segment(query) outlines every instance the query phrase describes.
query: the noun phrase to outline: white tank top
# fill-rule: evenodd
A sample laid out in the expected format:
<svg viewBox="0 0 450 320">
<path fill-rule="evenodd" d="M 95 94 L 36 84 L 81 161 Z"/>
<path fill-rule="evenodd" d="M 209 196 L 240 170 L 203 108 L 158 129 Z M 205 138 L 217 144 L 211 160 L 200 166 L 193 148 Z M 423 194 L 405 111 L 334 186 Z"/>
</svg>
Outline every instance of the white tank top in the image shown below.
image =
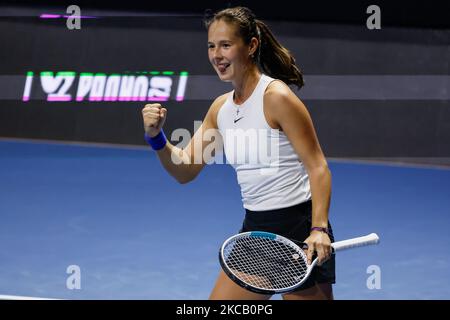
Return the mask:
<svg viewBox="0 0 450 320">
<path fill-rule="evenodd" d="M 241 190 L 242 199 L 244 208 L 254 211 L 262 211 L 283 208 L 295 205 L 311 199 L 309 178 L 303 165 L 287 137 L 282 131 L 270 127 L 265 118 L 263 108 L 263 99 L 266 88 L 274 79 L 263 74 L 251 95 L 242 105 L 236 105 L 233 100 L 234 91 L 229 93 L 226 101 L 221 107 L 217 116 L 218 127 L 223 139 L 226 161 L 234 167 Z"/>
</svg>

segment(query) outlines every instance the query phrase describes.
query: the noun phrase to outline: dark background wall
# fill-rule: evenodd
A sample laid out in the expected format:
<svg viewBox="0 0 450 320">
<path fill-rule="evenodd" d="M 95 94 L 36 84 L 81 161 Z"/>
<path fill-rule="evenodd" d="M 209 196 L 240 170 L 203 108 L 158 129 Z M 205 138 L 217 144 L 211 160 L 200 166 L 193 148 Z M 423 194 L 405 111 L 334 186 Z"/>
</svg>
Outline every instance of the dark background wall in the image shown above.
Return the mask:
<svg viewBox="0 0 450 320">
<path fill-rule="evenodd" d="M 398 7 L 381 2 L 382 30 L 367 30 L 365 22 L 367 15 L 362 2 L 355 6 L 349 5 L 347 14 L 339 15 L 343 8 L 325 4 L 322 9 L 309 5 L 310 16 L 303 10 L 268 10 L 265 6 L 254 5 L 255 12 L 264 17 L 280 41 L 291 50 L 305 73 L 306 87 L 297 93 L 311 112 L 324 151 L 329 157 L 410 158 L 424 157 L 439 158 L 450 157 L 450 92 L 450 30 L 437 7 L 422 7 L 421 13 L 411 2 L 409 7 Z M 96 15 L 99 19 L 84 19 L 80 30 L 67 30 L 64 19 L 38 19 L 38 13 L 65 13 L 61 8 L 35 5 L 31 7 L 24 0 L 17 4 L 0 7 L 0 44 L 0 136 L 11 137 L 131 144 L 143 144 L 140 109 L 148 102 L 137 101 L 107 102 L 48 102 L 39 87 L 39 76 L 41 71 L 64 71 L 118 74 L 155 70 L 187 71 L 189 75 L 184 100 L 180 102 L 173 99 L 162 103 L 170 110 L 165 130 L 169 133 L 178 128 L 194 129 L 194 121 L 202 119 L 215 96 L 232 88 L 218 80 L 208 62 L 206 48 L 206 33 L 202 25 L 201 10 L 218 6 L 214 4 L 185 8 L 182 4 L 173 12 L 165 7 L 146 8 L 130 5 L 128 9 L 91 3 L 91 8 L 81 13 Z M 22 101 L 28 71 L 34 72 L 33 89 L 30 101 Z M 150 16 L 137 16 L 135 12 L 153 14 Z M 394 12 L 400 13 L 396 21 Z"/>
<path fill-rule="evenodd" d="M 169 14 L 197 15 L 201 16 L 208 10 L 214 11 L 228 7 L 239 6 L 249 6 L 257 16 L 265 19 L 287 21 L 340 24 L 353 24 L 357 25 L 364 24 L 366 20 L 364 13 L 369 5 L 377 5 L 383 10 L 383 25 L 388 26 L 434 28 L 448 28 L 450 24 L 448 13 L 450 6 L 449 2 L 445 0 L 424 1 L 404 0 L 379 0 L 375 1 L 369 0 L 348 0 L 344 2 L 327 0 L 309 1 L 302 1 L 280 0 L 269 2 L 253 0 L 201 0 L 189 1 L 181 0 L 149 1 L 133 0 L 121 1 L 99 0 L 62 0 L 56 1 L 18 0 L 3 0 L 2 4 L 26 7 L 41 8 L 53 7 L 58 8 L 64 8 L 70 5 L 75 4 L 83 8 L 91 10 L 113 10 L 124 15 L 138 12 L 143 13 L 155 12 Z"/>
</svg>

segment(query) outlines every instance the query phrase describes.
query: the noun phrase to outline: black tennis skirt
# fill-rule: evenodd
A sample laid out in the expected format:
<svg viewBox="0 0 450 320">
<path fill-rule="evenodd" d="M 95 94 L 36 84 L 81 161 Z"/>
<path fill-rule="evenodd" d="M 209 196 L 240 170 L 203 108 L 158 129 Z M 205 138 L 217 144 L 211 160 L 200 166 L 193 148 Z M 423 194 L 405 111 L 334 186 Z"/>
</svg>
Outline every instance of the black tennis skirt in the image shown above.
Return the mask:
<svg viewBox="0 0 450 320">
<path fill-rule="evenodd" d="M 278 234 L 290 239 L 302 242 L 309 236 L 312 222 L 312 202 L 310 200 L 303 203 L 290 207 L 279 209 L 264 211 L 251 211 L 247 209 L 243 225 L 240 232 L 257 231 L 264 231 Z M 303 290 L 311 287 L 318 283 L 326 283 L 335 284 L 335 256 L 333 253 L 330 258 L 320 266 L 316 265 L 313 269 L 311 274 L 307 280 L 300 286 L 298 290 Z M 329 222 L 328 227 L 330 234 L 330 240 L 334 243 L 334 238 L 332 229 Z"/>
</svg>

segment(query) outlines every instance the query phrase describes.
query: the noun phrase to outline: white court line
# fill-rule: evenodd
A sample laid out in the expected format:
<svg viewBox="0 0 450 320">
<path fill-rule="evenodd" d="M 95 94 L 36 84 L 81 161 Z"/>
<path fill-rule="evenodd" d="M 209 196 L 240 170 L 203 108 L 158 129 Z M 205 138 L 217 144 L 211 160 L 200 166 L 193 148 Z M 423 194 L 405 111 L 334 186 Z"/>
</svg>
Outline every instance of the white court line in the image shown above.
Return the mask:
<svg viewBox="0 0 450 320">
<path fill-rule="evenodd" d="M 97 148 L 122 149 L 148 151 L 150 147 L 146 144 L 140 145 L 125 144 L 113 143 L 91 142 L 80 141 L 58 140 L 44 139 L 26 138 L 6 137 L 0 136 L 0 142 L 4 141 L 5 142 L 28 143 L 45 144 L 68 146 L 66 145 L 72 146 L 86 147 Z"/>
<path fill-rule="evenodd" d="M 48 298 L 36 297 L 25 296 L 7 295 L 0 295 L 0 300 L 61 300 L 59 299 Z"/>
<path fill-rule="evenodd" d="M 427 159 L 442 159 L 446 163 L 450 163 L 450 158 L 446 157 L 438 158 L 398 158 L 345 158 L 329 157 L 326 159 L 332 162 L 338 163 L 355 164 L 364 164 L 384 166 L 397 167 L 424 169 L 444 170 L 448 171 L 450 167 L 448 164 L 431 163 L 433 162 L 426 163 Z"/>
<path fill-rule="evenodd" d="M 382 165 L 398 167 L 417 168 L 430 169 L 449 170 L 449 164 L 429 163 L 426 162 L 427 159 L 443 159 L 445 163 L 450 163 L 450 157 L 429 157 L 415 158 L 411 157 L 397 158 L 392 157 L 390 158 L 379 158 L 349 157 L 327 157 L 328 160 L 339 163 L 348 163 Z M 78 141 L 58 140 L 44 139 L 26 138 L 6 137 L 0 136 L 0 142 L 28 143 L 43 144 L 66 146 L 72 146 L 92 148 L 120 149 L 123 150 L 137 150 L 146 152 L 150 149 L 148 145 L 140 145 L 126 144 L 110 143 L 92 142 Z"/>
</svg>

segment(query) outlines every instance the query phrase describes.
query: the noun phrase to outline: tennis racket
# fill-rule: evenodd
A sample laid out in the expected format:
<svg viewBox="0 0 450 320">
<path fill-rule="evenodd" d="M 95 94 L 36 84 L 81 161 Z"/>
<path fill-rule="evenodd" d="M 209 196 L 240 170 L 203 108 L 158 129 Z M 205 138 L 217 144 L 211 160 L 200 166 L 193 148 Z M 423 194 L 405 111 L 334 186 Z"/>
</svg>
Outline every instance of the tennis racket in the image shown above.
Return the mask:
<svg viewBox="0 0 450 320">
<path fill-rule="evenodd" d="M 291 240 L 279 235 L 267 232 L 257 231 L 246 232 L 235 235 L 226 240 L 221 247 L 219 254 L 219 260 L 223 270 L 235 283 L 253 292 L 265 294 L 287 293 L 295 290 L 305 282 L 318 261 L 317 257 L 308 266 L 306 254 L 302 248 Z M 366 236 L 335 242 L 331 244 L 333 252 L 356 247 L 377 244 L 379 241 L 377 234 L 373 233 Z"/>
</svg>

